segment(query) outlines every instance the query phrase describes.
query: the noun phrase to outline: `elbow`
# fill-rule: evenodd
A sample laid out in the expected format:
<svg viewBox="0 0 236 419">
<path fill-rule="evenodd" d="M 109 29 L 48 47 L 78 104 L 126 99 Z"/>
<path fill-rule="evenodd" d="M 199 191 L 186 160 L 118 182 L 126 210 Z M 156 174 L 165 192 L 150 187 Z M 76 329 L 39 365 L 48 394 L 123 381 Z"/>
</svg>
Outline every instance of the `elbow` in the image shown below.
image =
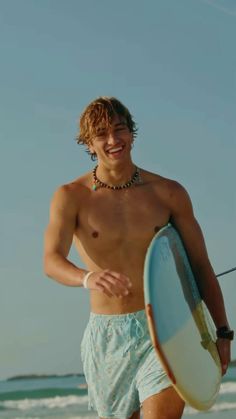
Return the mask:
<svg viewBox="0 0 236 419">
<path fill-rule="evenodd" d="M 51 257 L 48 255 L 44 255 L 43 264 L 43 271 L 46 276 L 50 278 L 53 278 L 53 268 L 52 257 Z"/>
<path fill-rule="evenodd" d="M 47 264 L 43 263 L 43 272 L 46 277 L 51 278 L 52 278 L 52 276 L 49 268 Z"/>
</svg>

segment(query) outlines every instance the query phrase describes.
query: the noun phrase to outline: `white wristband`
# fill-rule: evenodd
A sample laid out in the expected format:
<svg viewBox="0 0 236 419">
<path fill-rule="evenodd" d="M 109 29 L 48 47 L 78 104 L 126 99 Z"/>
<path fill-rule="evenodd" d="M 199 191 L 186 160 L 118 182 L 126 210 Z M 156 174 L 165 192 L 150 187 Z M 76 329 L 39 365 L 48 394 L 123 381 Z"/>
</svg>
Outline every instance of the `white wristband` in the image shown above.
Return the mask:
<svg viewBox="0 0 236 419">
<path fill-rule="evenodd" d="M 90 271 L 86 274 L 85 275 L 83 279 L 83 286 L 84 288 L 88 288 L 88 287 L 87 283 L 90 276 L 95 272 L 92 271 Z"/>
</svg>

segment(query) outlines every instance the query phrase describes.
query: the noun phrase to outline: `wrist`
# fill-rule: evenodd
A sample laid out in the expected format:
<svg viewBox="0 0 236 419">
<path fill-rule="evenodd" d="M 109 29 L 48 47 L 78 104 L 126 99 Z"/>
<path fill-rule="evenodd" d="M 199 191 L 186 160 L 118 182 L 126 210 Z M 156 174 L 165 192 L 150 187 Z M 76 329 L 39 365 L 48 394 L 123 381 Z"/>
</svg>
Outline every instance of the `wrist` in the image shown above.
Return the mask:
<svg viewBox="0 0 236 419">
<path fill-rule="evenodd" d="M 220 339 L 227 339 L 231 341 L 234 339 L 234 331 L 232 330 L 227 326 L 222 326 L 218 328 L 217 327 L 216 334 L 217 338 Z"/>
<path fill-rule="evenodd" d="M 93 271 L 90 271 L 86 272 L 82 280 L 82 286 L 87 289 L 88 289 L 88 280 L 90 276 L 94 273 Z"/>
</svg>

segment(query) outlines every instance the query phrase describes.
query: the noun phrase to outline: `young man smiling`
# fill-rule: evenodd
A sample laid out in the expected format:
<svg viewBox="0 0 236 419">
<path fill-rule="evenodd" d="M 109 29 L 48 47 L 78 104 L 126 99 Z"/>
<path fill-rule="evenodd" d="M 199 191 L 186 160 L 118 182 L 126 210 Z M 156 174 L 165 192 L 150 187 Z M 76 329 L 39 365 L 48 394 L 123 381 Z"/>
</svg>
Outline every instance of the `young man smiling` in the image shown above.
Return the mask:
<svg viewBox="0 0 236 419">
<path fill-rule="evenodd" d="M 131 115 L 127 108 L 115 98 L 101 97 L 92 102 L 84 111 L 80 119 L 80 133 L 77 138 L 78 144 L 84 144 L 92 158 L 98 160 L 94 170 L 57 189 L 51 202 L 50 219 L 45 235 L 44 268 L 48 276 L 65 285 L 89 288 L 90 293 L 91 315 L 80 346 L 85 375 L 88 383 L 89 406 L 97 410 L 100 418 L 135 419 L 139 418 L 141 404 L 144 419 L 179 419 L 182 415 L 184 404 L 170 383 L 157 358 L 149 337 L 144 307 L 143 280 L 143 266 L 147 248 L 154 234 L 170 221 L 176 226 L 184 242 L 201 294 L 211 313 L 217 328 L 228 327 L 222 294 L 220 288 L 209 261 L 201 230 L 194 216 L 190 199 L 185 189 L 177 182 L 139 168 L 132 161 L 131 150 L 137 130 Z M 222 365 L 222 372 L 225 373 L 230 359 L 230 342 L 225 334 L 217 342 Z M 88 270 L 79 268 L 67 259 L 73 238 L 76 247 Z"/>
</svg>

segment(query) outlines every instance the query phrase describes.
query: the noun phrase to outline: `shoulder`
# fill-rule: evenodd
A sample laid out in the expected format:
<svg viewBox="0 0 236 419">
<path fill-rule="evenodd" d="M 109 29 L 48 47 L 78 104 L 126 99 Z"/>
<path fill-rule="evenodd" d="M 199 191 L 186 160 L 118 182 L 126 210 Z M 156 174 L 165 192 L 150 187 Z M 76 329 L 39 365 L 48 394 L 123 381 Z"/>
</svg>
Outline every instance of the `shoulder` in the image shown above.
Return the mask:
<svg viewBox="0 0 236 419">
<path fill-rule="evenodd" d="M 167 178 L 155 173 L 149 172 L 145 170 L 142 170 L 142 176 L 145 183 L 152 185 L 154 189 L 166 202 L 169 207 L 182 207 L 191 204 L 190 198 L 188 193 L 185 187 L 177 181 L 173 179 Z"/>
<path fill-rule="evenodd" d="M 52 199 L 52 203 L 62 206 L 73 205 L 77 206 L 79 201 L 80 201 L 89 190 L 89 179 L 91 175 L 91 173 L 86 173 L 86 174 L 69 182 L 59 186 L 54 191 Z"/>
<path fill-rule="evenodd" d="M 171 197 L 177 197 L 181 195 L 183 195 L 187 193 L 186 189 L 177 181 L 173 179 L 167 178 L 158 174 L 141 169 L 141 175 L 145 183 L 151 184 L 155 187 L 161 188 L 164 191 Z"/>
<path fill-rule="evenodd" d="M 169 184 L 169 206 L 171 210 L 172 215 L 177 214 L 175 215 L 192 216 L 193 212 L 192 203 L 189 195 L 188 192 L 184 186 L 178 182 L 172 180 Z"/>
</svg>

